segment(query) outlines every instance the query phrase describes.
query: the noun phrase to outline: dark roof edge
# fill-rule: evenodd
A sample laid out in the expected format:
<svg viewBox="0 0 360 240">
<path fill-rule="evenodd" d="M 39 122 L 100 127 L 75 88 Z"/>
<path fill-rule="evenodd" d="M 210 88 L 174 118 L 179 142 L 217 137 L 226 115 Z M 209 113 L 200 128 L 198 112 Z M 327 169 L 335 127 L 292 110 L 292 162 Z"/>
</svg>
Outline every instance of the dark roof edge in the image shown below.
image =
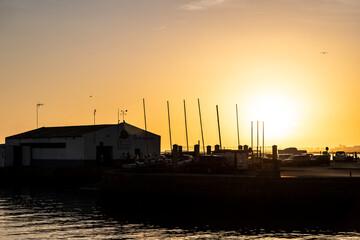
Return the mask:
<svg viewBox="0 0 360 240">
<path fill-rule="evenodd" d="M 34 129 L 24 132 L 9 136 L 5 138 L 5 142 L 7 138 L 8 139 L 21 139 L 21 135 L 30 134 L 31 132 L 35 132 L 41 130 L 49 129 L 66 128 L 86 127 L 90 127 L 94 126 L 97 128 L 93 131 L 90 131 L 86 133 L 83 133 L 79 135 L 73 136 L 71 137 L 80 137 L 84 135 L 84 134 L 91 133 L 95 131 L 99 130 L 103 128 L 114 126 L 123 125 L 125 126 L 125 124 L 145 132 L 145 130 L 130 124 L 126 122 L 122 122 L 118 124 L 109 124 L 89 125 L 83 125 L 65 126 L 45 127 Z M 50 138 L 63 138 L 68 136 L 53 136 Z M 148 133 L 160 137 L 160 135 L 147 131 L 146 132 Z M 37 138 L 49 138 L 47 137 L 36 137 Z M 30 138 L 34 138 L 34 137 L 30 137 Z"/>
</svg>

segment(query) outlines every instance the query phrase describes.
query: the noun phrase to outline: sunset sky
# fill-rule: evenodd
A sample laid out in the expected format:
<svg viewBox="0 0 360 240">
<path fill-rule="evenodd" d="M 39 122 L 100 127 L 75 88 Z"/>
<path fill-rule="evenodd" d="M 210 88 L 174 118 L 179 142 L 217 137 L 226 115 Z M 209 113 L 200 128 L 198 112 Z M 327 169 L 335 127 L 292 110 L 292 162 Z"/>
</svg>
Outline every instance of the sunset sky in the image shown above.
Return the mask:
<svg viewBox="0 0 360 240">
<path fill-rule="evenodd" d="M 360 145 L 360 1 L 356 0 L 104 0 L 0 0 L 0 143 L 5 143 L 5 137 L 36 128 L 36 103 L 45 103 L 39 110 L 39 126 L 93 125 L 93 111 L 96 107 L 96 124 L 112 124 L 117 122 L 118 109 L 128 110 L 126 122 L 144 128 L 142 101 L 145 97 L 148 130 L 162 136 L 162 150 L 170 149 L 166 101 L 170 102 L 172 133 L 172 142 L 181 145 L 186 145 L 183 109 L 183 100 L 186 99 L 189 136 L 189 144 L 194 145 L 201 137 L 197 101 L 201 100 L 205 145 L 214 145 L 218 143 L 216 115 L 216 104 L 219 108 L 223 147 L 236 147 L 237 143 L 235 104 L 239 106 L 240 144 L 250 144 L 250 121 L 265 121 L 265 145 L 308 147 L 317 146 Z"/>
</svg>

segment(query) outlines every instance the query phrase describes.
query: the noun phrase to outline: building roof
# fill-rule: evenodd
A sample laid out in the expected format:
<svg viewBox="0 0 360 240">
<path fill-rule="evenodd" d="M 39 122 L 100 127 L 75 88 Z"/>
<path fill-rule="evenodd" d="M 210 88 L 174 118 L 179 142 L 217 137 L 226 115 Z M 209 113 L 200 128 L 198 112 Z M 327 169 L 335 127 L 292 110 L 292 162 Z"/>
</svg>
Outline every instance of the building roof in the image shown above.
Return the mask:
<svg viewBox="0 0 360 240">
<path fill-rule="evenodd" d="M 119 124 L 91 125 L 73 126 L 51 127 L 44 127 L 36 129 L 22 133 L 7 137 L 6 139 L 18 139 L 41 138 L 54 138 L 75 137 L 80 137 L 85 134 L 97 131 L 108 127 L 115 126 L 119 126 L 126 129 L 131 135 L 142 135 L 146 131 L 124 122 Z"/>
</svg>

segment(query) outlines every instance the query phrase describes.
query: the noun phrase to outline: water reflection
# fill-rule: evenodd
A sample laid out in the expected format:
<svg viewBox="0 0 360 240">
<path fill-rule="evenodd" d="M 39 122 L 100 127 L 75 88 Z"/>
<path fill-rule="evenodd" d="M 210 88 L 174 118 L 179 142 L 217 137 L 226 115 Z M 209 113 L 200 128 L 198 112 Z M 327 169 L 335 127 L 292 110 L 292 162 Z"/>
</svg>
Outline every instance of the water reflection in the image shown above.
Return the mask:
<svg viewBox="0 0 360 240">
<path fill-rule="evenodd" d="M 105 205 L 109 204 L 98 193 L 78 190 L 28 189 L 0 189 L 0 239 L 119 239 L 166 239 L 170 238 L 185 239 L 310 239 L 358 239 L 360 235 L 354 231 L 346 232 L 338 232 L 331 230 L 312 228 L 304 229 L 300 231 L 277 229 L 264 229 L 257 227 L 246 227 L 242 224 L 236 229 L 226 229 L 218 225 L 201 225 L 201 221 L 206 222 L 204 218 L 197 219 L 200 221 L 190 221 L 193 217 L 187 212 L 187 217 L 180 217 L 168 211 L 159 211 L 160 216 L 153 216 L 157 211 L 152 211 L 141 213 L 144 209 L 134 209 L 139 202 L 134 202 L 133 206 L 123 202 L 119 202 L 120 211 L 112 212 L 112 207 Z M 222 218 L 218 218 L 218 223 L 227 222 Z M 183 220 L 189 224 L 182 224 Z"/>
</svg>

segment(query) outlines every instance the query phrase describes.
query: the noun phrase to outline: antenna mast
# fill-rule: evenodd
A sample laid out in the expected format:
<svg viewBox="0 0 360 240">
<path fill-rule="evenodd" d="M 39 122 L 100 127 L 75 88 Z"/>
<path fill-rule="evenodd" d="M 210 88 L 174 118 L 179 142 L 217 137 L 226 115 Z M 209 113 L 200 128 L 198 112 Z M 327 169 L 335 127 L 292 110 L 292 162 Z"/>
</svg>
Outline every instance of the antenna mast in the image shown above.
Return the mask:
<svg viewBox="0 0 360 240">
<path fill-rule="evenodd" d="M 148 153 L 148 141 L 147 130 L 146 117 L 145 104 L 145 100 L 143 97 L 143 104 L 144 116 L 145 130 L 146 143 L 147 155 Z"/>
<path fill-rule="evenodd" d="M 251 121 L 251 146 L 253 152 L 253 121 Z"/>
<path fill-rule="evenodd" d="M 170 101 L 167 101 L 167 105 L 168 115 L 169 131 L 170 143 L 170 149 L 172 153 L 172 147 L 171 132 L 170 117 L 169 102 Z"/>
<path fill-rule="evenodd" d="M 186 113 L 186 109 L 185 100 L 183 100 L 184 106 L 184 110 L 185 124 L 186 139 L 187 149 L 188 153 L 189 152 L 188 137 L 187 122 Z"/>
<path fill-rule="evenodd" d="M 240 146 L 239 130 L 238 113 L 238 107 L 236 103 L 236 113 L 237 127 L 237 134 L 238 142 L 238 146 Z"/>
<path fill-rule="evenodd" d="M 217 117 L 218 127 L 219 139 L 220 149 L 222 149 L 221 136 L 220 127 L 219 114 L 218 109 L 218 105 L 216 105 Z"/>
<path fill-rule="evenodd" d="M 257 121 L 257 162 L 259 159 L 259 121 Z"/>
<path fill-rule="evenodd" d="M 125 115 L 127 115 L 127 111 L 129 110 L 121 110 L 121 114 L 123 118 L 123 122 L 125 122 Z"/>
<path fill-rule="evenodd" d="M 40 107 L 44 105 L 43 103 L 38 103 L 36 106 L 36 125 L 37 123 L 36 128 L 38 128 L 38 112 Z"/>
<path fill-rule="evenodd" d="M 145 130 L 146 132 L 147 130 L 146 117 L 145 104 L 145 100 L 143 97 L 143 104 L 144 116 Z"/>
<path fill-rule="evenodd" d="M 95 124 L 95 118 L 96 114 L 96 110 L 95 108 L 93 113 L 94 117 L 94 126 Z"/>
<path fill-rule="evenodd" d="M 265 157 L 265 153 L 264 140 L 264 120 L 263 122 L 263 159 Z"/>
<path fill-rule="evenodd" d="M 204 154 L 205 152 L 205 147 L 203 133 L 202 121 L 201 116 L 200 101 L 198 97 L 198 101 L 199 115 L 200 119 L 201 133 L 202 137 L 203 149 Z"/>
</svg>

